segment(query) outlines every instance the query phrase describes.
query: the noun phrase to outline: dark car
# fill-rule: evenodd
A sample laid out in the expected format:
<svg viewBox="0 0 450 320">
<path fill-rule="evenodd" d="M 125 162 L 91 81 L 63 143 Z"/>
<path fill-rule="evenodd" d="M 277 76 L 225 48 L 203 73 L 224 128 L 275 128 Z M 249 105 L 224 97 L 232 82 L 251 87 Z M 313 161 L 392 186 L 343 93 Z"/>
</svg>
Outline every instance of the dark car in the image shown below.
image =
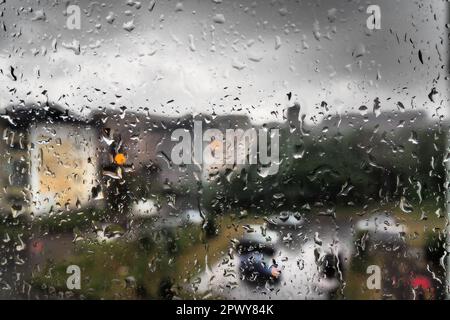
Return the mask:
<svg viewBox="0 0 450 320">
<path fill-rule="evenodd" d="M 259 284 L 266 281 L 278 282 L 281 274 L 277 264 L 274 258 L 276 252 L 275 243 L 279 236 L 274 232 L 270 231 L 266 231 L 264 236 L 260 233 L 252 232 L 245 234 L 239 242 L 237 249 L 239 257 L 239 269 L 243 280 L 253 283 Z"/>
</svg>

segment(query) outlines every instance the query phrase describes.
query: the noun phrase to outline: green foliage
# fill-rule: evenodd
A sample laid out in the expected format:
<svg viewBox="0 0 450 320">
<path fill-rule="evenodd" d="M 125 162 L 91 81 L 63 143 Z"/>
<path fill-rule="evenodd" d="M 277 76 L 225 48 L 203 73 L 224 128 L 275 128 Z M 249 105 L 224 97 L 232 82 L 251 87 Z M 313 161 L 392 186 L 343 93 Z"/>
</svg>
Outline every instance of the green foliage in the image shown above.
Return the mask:
<svg viewBox="0 0 450 320">
<path fill-rule="evenodd" d="M 343 134 L 302 135 L 289 133 L 287 129 L 281 130 L 280 145 L 280 157 L 282 161 L 277 175 L 262 177 L 258 174 L 258 166 L 250 166 L 239 174 L 235 174 L 230 182 L 222 176 L 207 187 L 204 194 L 204 205 L 217 212 L 252 207 L 259 208 L 295 208 L 307 203 L 321 202 L 339 204 L 353 203 L 364 204 L 371 200 L 396 201 L 403 195 L 411 202 L 433 200 L 438 205 L 442 205 L 445 179 L 445 167 L 443 161 L 445 150 L 446 135 L 438 126 L 415 130 L 413 140 L 411 129 L 401 128 L 391 131 L 374 132 L 367 129 L 348 131 Z"/>
</svg>

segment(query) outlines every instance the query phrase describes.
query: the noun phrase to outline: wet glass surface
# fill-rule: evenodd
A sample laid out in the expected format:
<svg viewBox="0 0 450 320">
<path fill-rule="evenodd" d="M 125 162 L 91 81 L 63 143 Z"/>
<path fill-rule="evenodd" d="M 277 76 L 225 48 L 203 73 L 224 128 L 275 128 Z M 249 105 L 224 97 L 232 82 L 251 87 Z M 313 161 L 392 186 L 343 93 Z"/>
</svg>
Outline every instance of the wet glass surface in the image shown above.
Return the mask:
<svg viewBox="0 0 450 320">
<path fill-rule="evenodd" d="M 445 299 L 448 291 L 447 237 L 450 157 L 448 70 L 449 11 L 447 1 L 335 1 L 251 1 L 199 0 L 41 1 L 3 0 L 0 4 L 0 299 Z"/>
</svg>

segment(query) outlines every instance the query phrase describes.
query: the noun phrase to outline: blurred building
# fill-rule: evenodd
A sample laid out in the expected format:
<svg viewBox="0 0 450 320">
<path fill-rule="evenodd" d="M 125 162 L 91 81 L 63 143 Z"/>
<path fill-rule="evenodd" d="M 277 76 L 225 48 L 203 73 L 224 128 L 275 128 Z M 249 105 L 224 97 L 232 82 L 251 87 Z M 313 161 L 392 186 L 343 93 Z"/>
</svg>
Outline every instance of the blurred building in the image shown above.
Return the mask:
<svg viewBox="0 0 450 320">
<path fill-rule="evenodd" d="M 203 151 L 220 152 L 222 155 L 222 162 L 209 161 L 203 161 L 202 166 L 202 177 L 204 182 L 208 182 L 219 174 L 222 174 L 234 172 L 238 173 L 243 169 L 248 167 L 249 163 L 250 150 L 257 147 L 258 139 L 250 135 L 245 136 L 247 130 L 253 127 L 248 117 L 243 115 L 226 115 L 213 117 L 206 116 L 202 119 L 198 119 L 203 122 L 203 135 L 206 130 L 212 129 L 220 131 L 223 136 L 223 140 L 216 139 L 203 141 Z M 245 159 L 245 163 L 239 163 L 238 159 Z M 227 129 L 229 132 L 227 136 Z"/>
<path fill-rule="evenodd" d="M 94 127 L 87 122 L 74 118 L 57 105 L 31 105 L 16 107 L 8 107 L 5 113 L 0 116 L 2 120 L 0 126 L 3 131 L 1 145 L 1 155 L 2 169 L 0 175 L 2 189 L 0 202 L 2 211 L 7 213 L 11 211 L 14 217 L 21 214 L 46 215 L 65 212 L 80 211 L 88 207 L 100 205 L 100 201 L 95 200 L 92 192 L 99 184 L 99 174 L 98 159 L 96 150 L 98 133 Z"/>
<path fill-rule="evenodd" d="M 165 185 L 171 185 L 175 188 L 188 180 L 190 170 L 173 166 L 171 158 L 171 150 L 177 142 L 171 140 L 171 134 L 175 129 L 182 128 L 192 131 L 192 116 L 175 118 L 156 116 L 145 113 L 111 110 L 101 110 L 93 113 L 91 117 L 93 122 L 100 132 L 99 143 L 100 167 L 107 168 L 115 161 L 112 157 L 114 153 L 123 153 L 126 158 L 124 165 L 124 174 L 143 187 L 151 187 L 152 192 L 161 192 Z"/>
</svg>

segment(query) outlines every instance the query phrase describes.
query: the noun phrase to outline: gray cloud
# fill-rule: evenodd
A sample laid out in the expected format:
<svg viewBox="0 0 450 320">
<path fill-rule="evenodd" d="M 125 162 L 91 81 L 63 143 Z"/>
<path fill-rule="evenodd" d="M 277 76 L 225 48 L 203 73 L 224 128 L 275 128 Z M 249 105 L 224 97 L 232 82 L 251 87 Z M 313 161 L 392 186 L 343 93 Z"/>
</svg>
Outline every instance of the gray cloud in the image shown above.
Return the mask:
<svg viewBox="0 0 450 320">
<path fill-rule="evenodd" d="M 423 108 L 430 114 L 447 112 L 447 86 L 445 65 L 448 58 L 445 24 L 448 20 L 445 3 L 435 0 L 422 5 L 411 1 L 379 1 L 382 29 L 370 33 L 366 26 L 368 1 L 258 1 L 250 2 L 223 1 L 193 1 L 158 1 L 152 11 L 148 11 L 149 1 L 141 1 L 141 6 L 123 1 L 110 2 L 73 1 L 82 8 L 81 30 L 67 30 L 64 12 L 68 2 L 42 1 L 39 6 L 33 1 L 8 2 L 2 5 L 6 29 L 1 38 L 1 106 L 20 101 L 42 101 L 48 98 L 39 94 L 46 89 L 49 99 L 64 103 L 75 112 L 82 113 L 100 107 L 115 107 L 124 105 L 131 109 L 147 107 L 156 113 L 172 115 L 190 112 L 246 112 L 256 121 L 273 120 L 287 104 L 286 92 L 291 92 L 302 105 L 302 111 L 311 117 L 318 113 L 317 106 L 323 100 L 328 102 L 332 112 L 356 111 L 360 105 L 369 104 L 378 96 L 385 111 L 396 107 L 397 101 L 402 101 L 406 108 Z M 434 104 L 426 97 L 434 86 L 440 93 L 440 98 Z M 81 53 L 77 55 L 69 46 L 80 42 Z M 123 25 L 132 21 L 135 27 L 131 32 L 124 30 Z M 10 66 L 14 67 L 18 79 L 14 82 L 10 74 Z M 423 55 L 424 65 L 418 59 L 419 49 Z M 113 23 L 106 22 L 112 11 Z M 223 15 L 224 21 L 216 20 L 217 15 Z M 56 49 L 51 49 L 56 40 Z"/>
</svg>

